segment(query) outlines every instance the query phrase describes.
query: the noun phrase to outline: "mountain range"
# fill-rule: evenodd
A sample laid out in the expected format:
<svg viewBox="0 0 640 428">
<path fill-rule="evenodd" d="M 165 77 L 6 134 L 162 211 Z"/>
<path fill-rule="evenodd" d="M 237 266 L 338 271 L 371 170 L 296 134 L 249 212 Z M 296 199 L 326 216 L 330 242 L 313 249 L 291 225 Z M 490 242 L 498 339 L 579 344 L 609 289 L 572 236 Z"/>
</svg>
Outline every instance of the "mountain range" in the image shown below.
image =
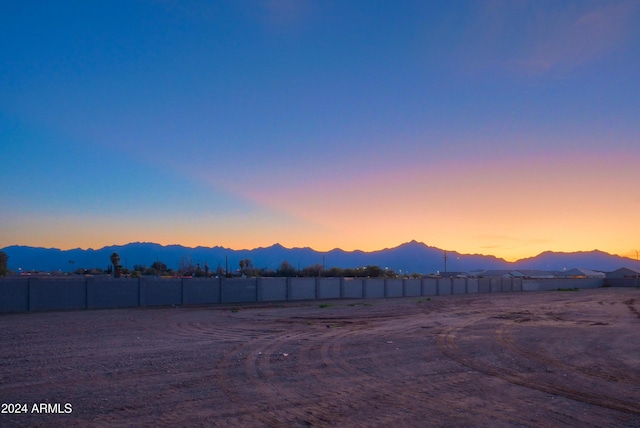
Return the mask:
<svg viewBox="0 0 640 428">
<path fill-rule="evenodd" d="M 420 273 L 427 274 L 445 271 L 445 251 L 416 241 L 412 241 L 395 247 L 371 252 L 335 250 L 322 252 L 307 248 L 286 248 L 279 244 L 248 250 L 234 250 L 218 246 L 192 248 L 179 245 L 163 245 L 152 243 L 133 243 L 103 247 L 99 249 L 77 249 L 65 250 L 24 246 L 9 246 L 2 249 L 9 257 L 8 268 L 14 271 L 73 271 L 77 269 L 106 268 L 110 265 L 110 257 L 113 252 L 119 253 L 123 267 L 133 268 L 135 264 L 149 266 L 156 261 L 163 262 L 169 267 L 177 270 L 185 258 L 195 263 L 208 264 L 211 270 L 228 267 L 230 272 L 238 269 L 240 260 L 250 259 L 254 267 L 277 270 L 285 259 L 295 267 L 300 268 L 319 264 L 328 269 L 332 267 L 349 268 L 371 265 L 392 269 L 399 273 Z M 637 260 L 594 250 L 586 252 L 545 252 L 533 257 L 511 262 L 490 255 L 464 254 L 453 251 L 446 251 L 448 272 L 468 272 L 498 269 L 533 269 L 558 271 L 563 269 L 584 268 L 606 272 L 623 267 L 636 267 Z"/>
</svg>

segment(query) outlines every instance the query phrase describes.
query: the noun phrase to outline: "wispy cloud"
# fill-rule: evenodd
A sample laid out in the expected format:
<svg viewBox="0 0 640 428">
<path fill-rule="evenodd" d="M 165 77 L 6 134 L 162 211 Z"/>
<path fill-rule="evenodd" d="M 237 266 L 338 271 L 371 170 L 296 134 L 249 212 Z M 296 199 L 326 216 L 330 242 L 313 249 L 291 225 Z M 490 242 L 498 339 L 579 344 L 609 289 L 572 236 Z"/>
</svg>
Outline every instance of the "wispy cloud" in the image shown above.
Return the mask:
<svg viewBox="0 0 640 428">
<path fill-rule="evenodd" d="M 634 0 L 615 3 L 605 3 L 598 7 L 579 13 L 571 11 L 561 14 L 540 11 L 536 19 L 536 26 L 534 38 L 531 48 L 523 57 L 510 61 L 511 66 L 529 73 L 543 73 L 554 70 L 570 70 L 600 59 L 609 53 L 623 46 L 632 28 L 638 22 L 634 18 L 637 14 L 640 2 Z"/>
<path fill-rule="evenodd" d="M 534 75 L 557 71 L 569 71 L 602 59 L 612 52 L 627 47 L 640 15 L 640 0 L 626 0 L 605 2 L 583 1 L 569 1 L 545 3 L 531 0 L 510 1 L 500 0 L 482 2 L 466 30 L 462 50 L 465 57 L 465 66 L 475 70 L 505 70 L 520 74 Z"/>
</svg>

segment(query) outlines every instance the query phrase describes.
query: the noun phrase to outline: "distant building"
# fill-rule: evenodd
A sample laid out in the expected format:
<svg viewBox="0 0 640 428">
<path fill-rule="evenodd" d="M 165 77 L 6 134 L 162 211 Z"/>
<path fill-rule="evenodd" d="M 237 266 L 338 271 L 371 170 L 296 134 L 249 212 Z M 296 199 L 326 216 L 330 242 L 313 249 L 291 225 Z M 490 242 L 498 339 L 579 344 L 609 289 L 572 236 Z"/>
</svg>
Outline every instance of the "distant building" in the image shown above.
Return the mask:
<svg viewBox="0 0 640 428">
<path fill-rule="evenodd" d="M 633 278 L 637 278 L 640 274 L 640 270 L 636 268 L 628 268 L 620 268 L 612 272 L 606 273 L 606 278 L 616 279 Z"/>
<path fill-rule="evenodd" d="M 460 271 L 457 272 L 455 271 L 451 272 L 439 272 L 439 276 L 443 278 L 465 278 L 474 277 L 475 275 L 468 272 L 464 272 Z"/>
<path fill-rule="evenodd" d="M 478 275 L 480 277 L 499 277 L 506 278 L 511 277 L 511 274 L 512 270 L 488 270 L 483 272 Z"/>
<path fill-rule="evenodd" d="M 558 277 L 567 278 L 605 278 L 605 273 L 591 270 L 583 268 L 575 268 L 569 270 L 558 272 L 557 275 Z"/>
<path fill-rule="evenodd" d="M 516 278 L 537 279 L 544 279 L 555 278 L 556 276 L 555 272 L 540 270 L 516 270 L 511 272 L 511 276 Z"/>
<path fill-rule="evenodd" d="M 534 279 L 549 278 L 555 278 L 556 276 L 555 272 L 539 270 L 533 270 L 522 269 L 518 270 L 490 270 L 482 272 L 479 276 L 483 277 L 487 277 L 516 278 Z"/>
</svg>

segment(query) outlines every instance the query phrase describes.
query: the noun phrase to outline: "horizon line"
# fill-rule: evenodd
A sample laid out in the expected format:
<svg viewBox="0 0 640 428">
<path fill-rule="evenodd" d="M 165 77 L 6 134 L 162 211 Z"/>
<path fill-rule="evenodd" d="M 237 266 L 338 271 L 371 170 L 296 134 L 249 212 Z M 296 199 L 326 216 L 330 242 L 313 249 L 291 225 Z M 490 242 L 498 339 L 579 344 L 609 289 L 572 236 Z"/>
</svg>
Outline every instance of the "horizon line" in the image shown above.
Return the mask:
<svg viewBox="0 0 640 428">
<path fill-rule="evenodd" d="M 111 247 L 121 247 L 138 244 L 148 244 L 161 246 L 163 248 L 176 246 L 191 249 L 204 248 L 209 249 L 220 248 L 231 251 L 252 251 L 262 249 L 266 249 L 278 246 L 288 250 L 307 249 L 320 253 L 327 253 L 335 251 L 372 253 L 376 252 L 395 249 L 410 244 L 418 244 L 430 248 L 442 251 L 444 253 L 450 252 L 463 256 L 479 256 L 492 257 L 510 263 L 514 263 L 525 260 L 535 258 L 547 253 L 562 254 L 568 254 L 598 252 L 604 253 L 613 256 L 634 260 L 632 257 L 603 251 L 596 248 L 591 250 L 562 251 L 546 250 L 535 255 L 511 260 L 491 254 L 477 252 L 471 253 L 462 253 L 456 250 L 451 250 L 429 245 L 423 242 L 413 239 L 394 246 L 367 251 L 358 249 L 350 250 L 346 250 L 339 247 L 335 247 L 330 250 L 318 250 L 309 246 L 296 246 L 288 247 L 277 242 L 268 246 L 260 246 L 252 248 L 233 248 L 220 245 L 207 246 L 203 245 L 191 246 L 176 243 L 166 244 L 149 241 L 133 241 L 123 244 L 116 244 L 104 245 L 98 248 L 88 247 L 84 248 L 80 247 L 66 248 L 39 246 L 19 244 L 8 245 L 0 249 L 1 250 L 11 247 L 28 247 L 48 250 L 71 251 L 77 250 L 84 251 L 99 251 Z"/>
</svg>

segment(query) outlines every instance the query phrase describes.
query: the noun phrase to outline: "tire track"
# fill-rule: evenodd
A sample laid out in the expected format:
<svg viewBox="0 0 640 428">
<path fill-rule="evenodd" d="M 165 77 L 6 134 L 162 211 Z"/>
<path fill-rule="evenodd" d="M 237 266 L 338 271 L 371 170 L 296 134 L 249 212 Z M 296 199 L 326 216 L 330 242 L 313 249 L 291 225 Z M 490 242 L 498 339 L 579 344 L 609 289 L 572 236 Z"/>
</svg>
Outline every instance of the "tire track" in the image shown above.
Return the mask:
<svg viewBox="0 0 640 428">
<path fill-rule="evenodd" d="M 637 299 L 629 299 L 623 302 L 626 306 L 627 304 L 628 309 L 639 318 L 640 318 L 640 310 L 638 310 L 635 306 Z"/>
<path fill-rule="evenodd" d="M 400 365 L 390 378 L 379 376 L 387 370 L 389 361 L 384 352 L 374 345 L 375 350 L 355 359 L 343 351 L 356 340 L 367 336 L 366 331 L 357 330 L 335 335 L 323 341 L 321 348 L 322 362 L 328 366 L 335 367 L 341 371 L 340 375 L 350 377 L 359 388 L 370 389 L 369 385 L 376 384 L 387 393 L 375 397 L 377 403 L 396 408 L 411 408 L 408 412 L 415 418 L 416 412 L 423 417 L 428 414 L 437 418 L 453 420 L 457 417 L 461 417 L 460 423 L 469 423 L 469 420 L 461 416 L 454 416 L 450 411 L 443 411 L 442 402 L 432 402 L 429 398 L 437 394 L 439 390 L 455 389 L 460 390 L 469 390 L 469 377 L 457 370 L 449 373 L 436 373 L 439 379 L 445 381 L 430 384 L 429 388 L 420 386 L 424 378 L 415 377 L 415 371 L 426 366 L 424 358 L 419 359 L 421 351 L 414 351 L 418 356 L 412 365 Z M 387 337 L 397 338 L 410 337 L 410 343 L 416 342 L 412 335 L 421 336 L 415 332 L 422 333 L 425 320 L 422 316 L 414 316 L 399 324 L 376 326 L 376 334 L 363 340 L 378 342 L 385 341 L 385 345 L 395 348 L 390 352 L 396 352 L 395 345 L 403 342 L 383 340 Z M 523 426 L 537 426 L 529 420 L 485 407 L 473 410 L 495 420 Z M 402 423 L 402 419 L 387 419 L 387 423 Z M 355 361 L 362 362 L 358 365 Z"/>
<path fill-rule="evenodd" d="M 510 383 L 524 387 L 586 403 L 592 405 L 635 415 L 640 415 L 640 404 L 609 397 L 601 394 L 575 389 L 568 385 L 564 385 L 529 376 L 525 376 L 518 372 L 505 367 L 486 364 L 480 360 L 460 350 L 457 344 L 457 337 L 461 331 L 471 323 L 460 326 L 447 328 L 438 338 L 437 342 L 442 352 L 450 358 L 465 366 L 483 373 L 500 378 Z"/>
<path fill-rule="evenodd" d="M 496 331 L 495 337 L 497 342 L 506 349 L 521 357 L 537 363 L 544 364 L 551 367 L 568 372 L 579 373 L 585 376 L 602 380 L 609 382 L 616 382 L 616 388 L 620 388 L 619 382 L 624 382 L 631 386 L 636 386 L 638 379 L 633 377 L 622 371 L 613 369 L 613 372 L 578 366 L 567 364 L 557 359 L 553 359 L 544 355 L 519 346 L 513 337 L 512 332 L 516 324 L 511 323 L 503 323 Z"/>
<path fill-rule="evenodd" d="M 296 386 L 288 382 L 280 382 L 281 378 L 286 376 L 287 372 L 295 373 L 297 367 L 295 355 L 299 352 L 298 341 L 304 339 L 309 333 L 299 332 L 285 335 L 273 334 L 254 339 L 247 343 L 237 346 L 223 357 L 217 367 L 217 380 L 221 387 L 233 402 L 254 413 L 256 418 L 268 426 L 287 427 L 292 423 L 317 425 L 326 424 L 328 419 L 305 410 L 300 395 L 296 393 Z M 281 351 L 283 348 L 289 352 Z M 239 391 L 251 391 L 243 393 Z"/>
</svg>

